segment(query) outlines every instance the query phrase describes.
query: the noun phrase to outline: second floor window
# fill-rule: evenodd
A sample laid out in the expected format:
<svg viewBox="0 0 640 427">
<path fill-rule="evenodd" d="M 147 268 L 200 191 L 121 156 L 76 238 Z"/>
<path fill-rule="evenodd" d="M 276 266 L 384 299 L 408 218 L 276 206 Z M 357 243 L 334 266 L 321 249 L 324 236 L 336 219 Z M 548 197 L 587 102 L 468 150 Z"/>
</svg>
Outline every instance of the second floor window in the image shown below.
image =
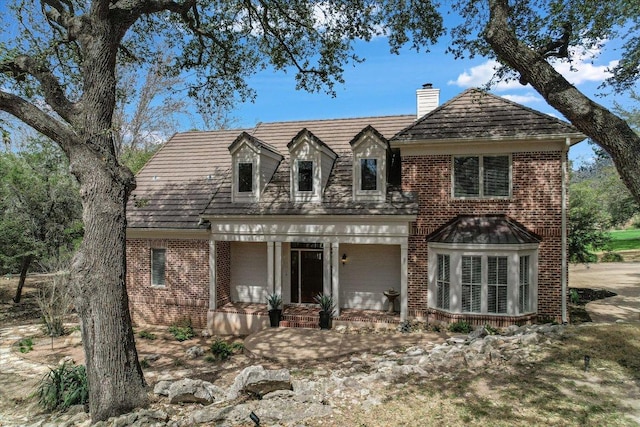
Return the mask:
<svg viewBox="0 0 640 427">
<path fill-rule="evenodd" d="M 491 156 L 487 155 L 482 156 L 455 156 L 453 159 L 453 196 L 459 198 L 475 198 L 510 197 L 510 184 L 511 180 L 510 171 L 510 157 L 507 155 Z"/>
<path fill-rule="evenodd" d="M 298 161 L 298 191 L 302 191 L 309 192 L 313 191 L 313 161 Z"/>
<path fill-rule="evenodd" d="M 238 164 L 238 192 L 242 193 L 251 192 L 253 191 L 253 164 L 248 162 L 242 162 Z"/>
<path fill-rule="evenodd" d="M 377 190 L 377 159 L 360 159 L 361 177 L 361 190 L 368 191 L 372 191 Z"/>
</svg>

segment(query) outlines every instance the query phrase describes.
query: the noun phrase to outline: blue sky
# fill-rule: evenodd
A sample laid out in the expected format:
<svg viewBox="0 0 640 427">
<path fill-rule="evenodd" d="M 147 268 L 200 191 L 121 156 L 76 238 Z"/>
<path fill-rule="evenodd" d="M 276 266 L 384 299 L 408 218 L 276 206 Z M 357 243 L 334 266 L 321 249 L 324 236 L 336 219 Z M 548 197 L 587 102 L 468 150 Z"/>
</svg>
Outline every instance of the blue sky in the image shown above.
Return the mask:
<svg viewBox="0 0 640 427">
<path fill-rule="evenodd" d="M 493 64 L 485 58 L 477 58 L 470 60 L 455 60 L 452 55 L 445 54 L 445 40 L 433 47 L 430 52 L 417 52 L 406 49 L 399 55 L 390 54 L 386 39 L 378 38 L 369 43 L 359 43 L 356 47 L 356 53 L 367 60 L 363 63 L 345 67 L 345 84 L 336 86 L 337 97 L 333 98 L 325 93 L 309 93 L 295 89 L 294 75 L 266 70 L 250 79 L 250 84 L 257 92 L 256 102 L 241 104 L 232 114 L 239 126 L 252 126 L 258 122 L 263 122 L 405 114 L 414 114 L 416 106 L 416 91 L 424 83 L 431 83 L 440 90 L 440 102 L 445 102 L 469 87 L 477 87 L 487 82 L 492 74 Z M 623 104 L 628 104 L 628 96 L 595 96 L 603 90 L 597 88 L 607 75 L 607 67 L 613 65 L 617 58 L 611 46 L 616 43 L 609 43 L 609 48 L 598 53 L 595 58 L 574 56 L 573 65 L 578 71 L 571 71 L 568 64 L 557 65 L 565 76 L 583 92 L 605 106 L 612 107 L 614 99 Z M 531 87 L 513 83 L 496 85 L 492 92 L 546 113 L 562 118 L 561 114 L 549 106 Z M 572 147 L 570 157 L 577 164 L 591 160 L 593 150 L 584 142 Z"/>
</svg>

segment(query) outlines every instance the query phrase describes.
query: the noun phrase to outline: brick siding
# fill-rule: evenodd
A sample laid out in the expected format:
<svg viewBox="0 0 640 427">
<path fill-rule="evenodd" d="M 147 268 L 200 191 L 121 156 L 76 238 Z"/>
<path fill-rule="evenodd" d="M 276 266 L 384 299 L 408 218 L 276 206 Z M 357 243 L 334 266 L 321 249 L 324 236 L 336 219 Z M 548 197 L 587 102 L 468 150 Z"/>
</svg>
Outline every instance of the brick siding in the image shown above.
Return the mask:
<svg viewBox="0 0 640 427">
<path fill-rule="evenodd" d="M 190 319 L 195 328 L 205 328 L 209 301 L 209 240 L 171 240 L 127 239 L 127 272 L 126 281 L 132 319 L 135 325 L 168 325 L 183 319 Z M 165 287 L 151 286 L 151 251 L 155 248 L 166 248 Z"/>
<path fill-rule="evenodd" d="M 539 248 L 538 281 L 538 316 L 561 320 L 561 198 L 562 176 L 561 168 L 562 152 L 536 152 L 514 153 L 512 157 L 512 197 L 508 199 L 459 200 L 451 197 L 451 175 L 452 157 L 448 155 L 407 156 L 402 158 L 402 190 L 418 194 L 419 212 L 416 222 L 412 224 L 408 245 L 408 296 L 410 313 L 424 312 L 427 307 L 428 273 L 428 250 L 425 236 L 438 229 L 457 215 L 506 214 L 543 238 Z"/>
</svg>

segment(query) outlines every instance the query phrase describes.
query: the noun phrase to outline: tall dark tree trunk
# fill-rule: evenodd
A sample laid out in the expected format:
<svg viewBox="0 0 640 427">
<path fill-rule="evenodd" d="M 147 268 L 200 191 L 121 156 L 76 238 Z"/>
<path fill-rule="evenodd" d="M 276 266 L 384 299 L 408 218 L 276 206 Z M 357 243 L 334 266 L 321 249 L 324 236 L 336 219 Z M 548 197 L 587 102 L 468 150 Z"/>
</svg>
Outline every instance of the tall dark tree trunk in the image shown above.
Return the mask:
<svg viewBox="0 0 640 427">
<path fill-rule="evenodd" d="M 17 304 L 20 303 L 21 299 L 22 292 L 26 279 L 27 274 L 30 266 L 33 259 L 33 255 L 28 255 L 23 258 L 21 268 L 20 276 L 18 286 L 14 297 L 13 302 Z"/>
<path fill-rule="evenodd" d="M 78 178 L 83 208 L 84 236 L 80 249 L 74 258 L 72 266 L 73 282 L 76 287 L 75 302 L 80 318 L 89 387 L 89 406 L 93 423 L 146 405 L 148 401 L 143 373 L 139 364 L 131 322 L 125 281 L 126 273 L 125 244 L 127 198 L 136 185 L 132 172 L 118 164 L 112 133 L 112 117 L 115 105 L 115 66 L 121 31 L 109 18 L 109 2 L 96 2 L 86 35 L 81 40 L 84 57 L 83 65 L 84 93 L 81 102 L 83 108 L 75 125 L 83 143 L 70 145 L 68 152 L 71 171 Z"/>
<path fill-rule="evenodd" d="M 544 57 L 518 39 L 513 29 L 509 24 L 509 6 L 507 0 L 489 0 L 490 10 L 490 17 L 485 29 L 484 36 L 500 60 L 522 75 L 522 80 L 531 84 L 549 104 L 559 111 L 579 130 L 607 151 L 611 156 L 621 177 L 633 195 L 636 201 L 640 202 L 640 141 L 640 137 L 631 129 L 627 123 L 604 107 L 585 96 L 550 65 Z"/>
</svg>

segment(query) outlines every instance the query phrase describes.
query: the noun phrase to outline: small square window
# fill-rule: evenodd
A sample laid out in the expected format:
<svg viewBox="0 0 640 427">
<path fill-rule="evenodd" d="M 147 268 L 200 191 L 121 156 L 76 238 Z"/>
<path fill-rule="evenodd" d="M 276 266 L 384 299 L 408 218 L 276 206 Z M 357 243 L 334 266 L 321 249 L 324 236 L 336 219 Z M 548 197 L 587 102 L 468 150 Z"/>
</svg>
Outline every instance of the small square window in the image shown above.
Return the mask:
<svg viewBox="0 0 640 427">
<path fill-rule="evenodd" d="M 238 164 L 238 192 L 242 193 L 251 192 L 253 191 L 253 164 L 249 162 L 242 162 Z"/>
<path fill-rule="evenodd" d="M 309 192 L 313 191 L 313 161 L 298 161 L 298 191 L 305 192 Z"/>
<path fill-rule="evenodd" d="M 166 249 L 151 249 L 151 284 L 154 286 L 165 286 L 166 255 Z"/>
<path fill-rule="evenodd" d="M 377 190 L 377 159 L 360 159 L 361 177 L 361 190 L 368 191 L 373 191 Z"/>
</svg>

